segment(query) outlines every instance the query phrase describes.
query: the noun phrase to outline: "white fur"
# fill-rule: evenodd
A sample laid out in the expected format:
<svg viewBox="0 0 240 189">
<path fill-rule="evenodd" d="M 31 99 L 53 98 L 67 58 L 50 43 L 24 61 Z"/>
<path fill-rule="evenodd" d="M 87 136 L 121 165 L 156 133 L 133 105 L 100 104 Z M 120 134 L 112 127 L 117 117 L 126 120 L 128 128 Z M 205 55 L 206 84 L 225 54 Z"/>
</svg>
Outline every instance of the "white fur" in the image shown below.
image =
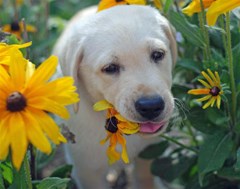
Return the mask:
<svg viewBox="0 0 240 189">
<path fill-rule="evenodd" d="M 94 112 L 92 108 L 93 104 L 100 100 L 105 99 L 112 103 L 121 114 L 128 119 L 137 122 L 143 121 L 134 108 L 134 102 L 140 97 L 144 95 L 152 95 L 157 94 L 162 96 L 165 102 L 165 107 L 164 112 L 154 121 L 159 122 L 163 120 L 167 122 L 172 113 L 173 107 L 173 98 L 170 91 L 172 80 L 172 68 L 176 60 L 176 43 L 170 26 L 167 20 L 154 9 L 146 6 L 119 6 L 108 9 L 95 14 L 95 8 L 91 8 L 84 12 L 81 12 L 72 19 L 63 33 L 54 49 L 54 53 L 59 57 L 59 61 L 64 75 L 73 75 L 81 100 L 76 114 L 71 108 L 71 119 L 67 122 L 70 129 L 76 136 L 76 144 L 72 144 L 68 145 L 69 155 L 72 159 L 76 173 L 75 177 L 80 180 L 85 189 L 106 189 L 105 176 L 109 167 L 107 163 L 107 157 L 105 153 L 108 145 L 101 146 L 98 142 L 107 136 L 104 127 L 106 118 L 104 112 Z M 131 162 L 145 146 L 158 140 L 157 138 L 143 139 L 140 135 L 136 135 L 126 136 L 129 155 Z M 121 65 L 121 71 L 118 76 L 108 75 L 102 72 L 103 67 L 113 62 Z M 165 58 L 158 64 L 151 62 L 150 57 L 151 50 L 161 49 L 166 52 Z M 120 162 L 113 166 L 120 168 L 124 165 Z"/>
</svg>

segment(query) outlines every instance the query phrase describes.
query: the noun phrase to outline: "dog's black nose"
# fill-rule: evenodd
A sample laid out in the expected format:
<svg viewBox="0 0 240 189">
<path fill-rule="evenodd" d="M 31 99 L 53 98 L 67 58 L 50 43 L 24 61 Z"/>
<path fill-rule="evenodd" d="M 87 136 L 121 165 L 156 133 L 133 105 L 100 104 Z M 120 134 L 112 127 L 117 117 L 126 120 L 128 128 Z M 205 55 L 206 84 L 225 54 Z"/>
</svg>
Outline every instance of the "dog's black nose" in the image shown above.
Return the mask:
<svg viewBox="0 0 240 189">
<path fill-rule="evenodd" d="M 143 97 L 138 99 L 135 103 L 135 107 L 138 113 L 143 117 L 149 119 L 147 120 L 151 120 L 155 118 L 160 115 L 163 110 L 165 106 L 164 100 L 160 96 L 157 96 L 153 97 Z"/>
</svg>

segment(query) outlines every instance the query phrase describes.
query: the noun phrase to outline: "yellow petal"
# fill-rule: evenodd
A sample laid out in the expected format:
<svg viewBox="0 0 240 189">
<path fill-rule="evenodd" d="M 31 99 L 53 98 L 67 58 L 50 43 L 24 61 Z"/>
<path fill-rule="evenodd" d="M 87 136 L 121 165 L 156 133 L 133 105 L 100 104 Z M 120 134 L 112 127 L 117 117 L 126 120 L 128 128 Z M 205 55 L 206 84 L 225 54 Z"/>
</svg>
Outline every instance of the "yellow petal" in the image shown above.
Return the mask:
<svg viewBox="0 0 240 189">
<path fill-rule="evenodd" d="M 201 79 L 198 79 L 199 82 L 203 84 L 203 85 L 209 89 L 213 88 L 208 84 L 208 83 Z"/>
<path fill-rule="evenodd" d="M 0 160 L 4 160 L 7 156 L 9 151 L 10 142 L 9 131 L 9 116 L 5 116 L 7 117 L 3 117 L 5 118 L 1 120 L 0 125 L 0 142 L 1 146 L 0 153 Z"/>
<path fill-rule="evenodd" d="M 162 2 L 161 4 L 160 0 L 153 0 L 154 4 L 157 8 L 161 10 L 162 8 Z"/>
<path fill-rule="evenodd" d="M 208 95 L 199 99 L 196 100 L 200 102 L 205 101 L 211 98 L 212 96 L 213 95 Z"/>
<path fill-rule="evenodd" d="M 205 94 L 209 94 L 210 90 L 211 89 L 207 89 L 203 88 L 205 89 L 193 89 L 188 91 L 188 94 L 199 95 Z"/>
<path fill-rule="evenodd" d="M 216 78 L 212 71 L 209 69 L 207 69 L 208 73 L 209 74 L 211 78 L 214 83 L 215 87 L 217 84 L 218 83 Z"/>
<path fill-rule="evenodd" d="M 59 132 L 58 140 L 63 143 L 67 143 L 67 139 L 60 133 Z"/>
<path fill-rule="evenodd" d="M 94 111 L 100 111 L 105 110 L 110 108 L 114 108 L 113 107 L 110 103 L 105 100 L 102 100 L 100 101 L 96 103 L 95 103 L 93 107 Z"/>
<path fill-rule="evenodd" d="M 16 56 L 13 54 L 11 56 L 11 66 L 9 66 L 9 72 L 11 76 L 11 78 L 16 90 L 20 91 L 24 86 L 25 82 L 25 78 L 26 68 L 27 60 L 22 57 Z M 14 53 L 14 51 L 12 52 Z"/>
<path fill-rule="evenodd" d="M 216 97 L 212 97 L 211 107 L 213 107 L 217 98 Z"/>
<path fill-rule="evenodd" d="M 38 86 L 39 84 L 47 82 L 49 80 L 56 70 L 57 64 L 58 64 L 58 60 L 56 56 L 51 56 L 41 64 L 36 70 L 30 79 L 28 83 L 28 87 L 31 88 L 33 87 L 33 89 L 35 85 Z"/>
<path fill-rule="evenodd" d="M 221 102 L 221 98 L 219 94 L 217 97 L 217 108 L 220 109 Z"/>
<path fill-rule="evenodd" d="M 115 0 L 101 0 L 98 6 L 98 11 L 103 11 L 101 10 L 107 9 L 114 6 L 119 5 L 123 5 L 128 3 L 125 1 L 116 2 Z"/>
<path fill-rule="evenodd" d="M 9 122 L 9 128 L 11 143 L 12 156 L 12 160 L 14 167 L 18 170 L 20 169 L 21 165 L 27 150 L 28 141 L 27 140 L 26 131 L 27 129 L 23 119 L 20 113 L 18 112 L 16 113 L 11 113 L 10 119 Z"/>
<path fill-rule="evenodd" d="M 26 81 L 32 76 L 35 70 L 35 65 L 29 61 L 27 61 L 26 71 L 26 75 L 25 78 L 26 76 Z"/>
<path fill-rule="evenodd" d="M 27 136 L 29 140 L 30 144 L 31 143 L 37 148 L 44 153 L 49 154 L 51 153 L 51 146 L 49 142 L 41 129 L 41 128 L 38 122 L 32 117 L 31 113 L 26 110 L 23 115 L 24 121 L 27 127 L 26 132 L 27 132 Z"/>
<path fill-rule="evenodd" d="M 78 102 L 79 100 L 78 94 L 74 91 L 76 91 L 76 87 L 74 86 L 73 85 L 74 82 L 72 77 L 62 77 L 64 78 L 59 78 L 46 84 L 37 86 L 33 89 L 32 89 L 28 87 L 25 91 L 26 96 L 27 98 L 38 97 L 47 97 L 56 102 L 62 105 L 67 105 Z"/>
<path fill-rule="evenodd" d="M 208 10 L 206 15 L 207 19 L 207 24 L 210 26 L 216 25 L 215 24 L 219 15 L 230 11 L 239 6 L 240 6 L 240 1 L 238 0 L 216 0 L 210 7 Z"/>
<path fill-rule="evenodd" d="M 211 105 L 214 100 L 214 98 L 210 98 L 210 99 L 203 107 L 203 109 L 205 109 Z"/>
<path fill-rule="evenodd" d="M 126 141 L 124 137 L 119 133 L 117 133 L 117 136 L 116 134 L 118 142 L 120 143 L 122 147 L 122 151 L 121 156 L 124 162 L 125 163 L 129 163 L 129 158 L 128 157 L 126 145 Z"/>
<path fill-rule="evenodd" d="M 125 0 L 128 4 L 132 4 L 145 5 L 146 3 L 146 1 L 144 0 Z"/>
<path fill-rule="evenodd" d="M 33 108 L 27 107 L 28 111 L 31 112 L 31 113 L 35 120 L 37 120 L 39 124 L 42 129 L 53 142 L 53 143 L 58 144 L 60 143 L 59 138 L 60 129 L 59 128 L 53 120 L 48 114 L 41 110 L 38 110 Z"/>
<path fill-rule="evenodd" d="M 202 11 L 201 5 L 201 1 L 199 0 L 193 0 L 189 5 L 182 10 L 183 13 L 189 15 L 187 16 L 191 16 L 195 13 L 198 13 Z M 204 8 L 205 9 L 209 7 L 214 1 L 217 1 L 215 0 L 202 0 Z"/>
<path fill-rule="evenodd" d="M 215 86 L 214 83 L 210 77 L 203 71 L 201 72 L 204 77 L 205 77 L 208 82 L 212 87 Z"/>
<path fill-rule="evenodd" d="M 54 101 L 43 97 L 38 97 L 34 98 L 28 99 L 28 106 L 31 107 L 53 113 L 63 118 L 64 119 L 68 119 L 70 116 L 68 110 L 62 105 L 61 105 Z"/>
</svg>

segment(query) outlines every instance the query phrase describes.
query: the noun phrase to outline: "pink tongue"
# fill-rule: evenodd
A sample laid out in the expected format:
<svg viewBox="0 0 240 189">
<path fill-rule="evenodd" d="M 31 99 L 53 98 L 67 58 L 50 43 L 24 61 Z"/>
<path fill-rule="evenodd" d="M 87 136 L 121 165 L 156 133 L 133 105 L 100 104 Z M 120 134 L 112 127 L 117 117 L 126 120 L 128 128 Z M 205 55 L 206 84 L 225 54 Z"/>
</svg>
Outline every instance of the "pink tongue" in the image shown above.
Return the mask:
<svg viewBox="0 0 240 189">
<path fill-rule="evenodd" d="M 154 133 L 160 129 L 164 124 L 165 123 L 157 123 L 159 124 L 153 123 L 148 122 L 146 123 L 140 123 L 140 132 L 147 133 Z"/>
</svg>

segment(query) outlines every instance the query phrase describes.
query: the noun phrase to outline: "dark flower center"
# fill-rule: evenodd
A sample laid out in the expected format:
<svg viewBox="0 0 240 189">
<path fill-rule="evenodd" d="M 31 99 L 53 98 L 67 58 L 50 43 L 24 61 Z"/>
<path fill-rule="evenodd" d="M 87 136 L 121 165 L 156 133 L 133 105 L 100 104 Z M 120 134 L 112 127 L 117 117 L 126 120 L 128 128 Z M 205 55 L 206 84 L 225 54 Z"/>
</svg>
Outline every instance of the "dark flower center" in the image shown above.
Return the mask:
<svg viewBox="0 0 240 189">
<path fill-rule="evenodd" d="M 119 2 L 125 1 L 123 0 L 116 0 L 117 4 Z"/>
<path fill-rule="evenodd" d="M 108 131 L 112 133 L 116 133 L 118 129 L 117 125 L 118 123 L 118 122 L 117 118 L 113 116 L 113 117 L 110 118 L 106 120 L 105 130 L 106 129 Z"/>
<path fill-rule="evenodd" d="M 218 96 L 220 92 L 220 89 L 218 87 L 214 86 L 214 87 L 210 89 L 210 94 L 213 96 Z"/>
<path fill-rule="evenodd" d="M 15 112 L 24 110 L 25 106 L 26 108 L 27 103 L 26 99 L 21 93 L 17 92 L 14 92 L 10 94 L 7 99 L 7 110 L 12 111 L 10 112 Z"/>
<path fill-rule="evenodd" d="M 11 24 L 11 30 L 14 31 L 20 31 L 20 26 L 18 22 L 19 21 L 13 21 Z"/>
</svg>

